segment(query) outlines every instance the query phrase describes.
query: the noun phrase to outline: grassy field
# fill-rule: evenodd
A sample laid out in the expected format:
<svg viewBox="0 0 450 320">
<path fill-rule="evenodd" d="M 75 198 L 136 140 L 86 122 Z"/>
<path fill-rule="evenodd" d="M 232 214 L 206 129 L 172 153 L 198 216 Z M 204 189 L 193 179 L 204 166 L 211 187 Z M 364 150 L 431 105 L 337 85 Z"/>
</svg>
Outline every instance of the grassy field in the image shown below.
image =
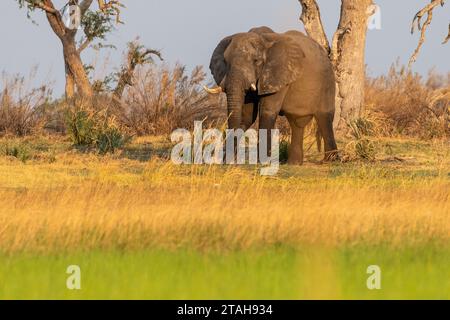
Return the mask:
<svg viewBox="0 0 450 320">
<path fill-rule="evenodd" d="M 438 249 L 432 246 L 395 250 L 381 247 L 360 247 L 335 249 L 311 248 L 306 249 L 275 248 L 217 253 L 182 250 L 98 251 L 65 255 L 24 255 L 9 257 L 0 257 L 1 299 L 191 299 L 428 299 L 450 299 L 450 250 Z M 367 277 L 366 268 L 374 263 L 380 266 L 382 273 L 381 290 L 368 290 L 366 284 Z M 79 265 L 81 269 L 81 290 L 70 291 L 66 287 L 67 265 Z"/>
<path fill-rule="evenodd" d="M 450 174 L 448 141 L 423 142 L 414 140 L 382 139 L 375 141 L 379 151 L 376 162 L 356 162 L 322 165 L 316 163 L 318 155 L 311 155 L 304 167 L 282 166 L 277 177 L 261 177 L 256 167 L 176 166 L 166 160 L 169 144 L 165 138 L 139 138 L 123 152 L 108 156 L 101 156 L 73 149 L 65 139 L 0 139 L 0 298 L 277 298 L 450 298 Z M 80 265 L 82 272 L 82 291 L 70 291 L 65 288 L 66 268 L 70 264 Z M 382 271 L 382 290 L 370 291 L 366 286 L 368 265 L 379 265 Z"/>
</svg>

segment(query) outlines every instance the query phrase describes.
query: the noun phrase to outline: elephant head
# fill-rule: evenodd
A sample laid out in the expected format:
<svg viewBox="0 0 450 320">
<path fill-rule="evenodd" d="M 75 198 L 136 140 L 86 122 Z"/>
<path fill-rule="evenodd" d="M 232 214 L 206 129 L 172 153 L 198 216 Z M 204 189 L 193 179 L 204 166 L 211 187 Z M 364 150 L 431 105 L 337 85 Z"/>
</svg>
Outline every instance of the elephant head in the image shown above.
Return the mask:
<svg viewBox="0 0 450 320">
<path fill-rule="evenodd" d="M 219 89 L 227 94 L 229 121 L 229 128 L 234 129 L 241 128 L 242 110 L 246 95 L 253 90 L 260 96 L 276 93 L 285 86 L 295 81 L 300 76 L 304 54 L 301 47 L 287 35 L 278 34 L 266 27 L 253 29 L 246 33 L 240 33 L 225 38 L 219 43 L 212 56 L 210 68 Z"/>
</svg>

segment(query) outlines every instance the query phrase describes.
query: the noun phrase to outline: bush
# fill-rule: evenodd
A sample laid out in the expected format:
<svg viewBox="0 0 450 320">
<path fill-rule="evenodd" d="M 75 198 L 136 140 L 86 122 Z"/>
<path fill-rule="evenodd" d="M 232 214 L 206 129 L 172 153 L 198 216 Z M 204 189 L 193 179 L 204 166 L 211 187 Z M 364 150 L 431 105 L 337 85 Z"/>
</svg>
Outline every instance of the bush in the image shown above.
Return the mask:
<svg viewBox="0 0 450 320">
<path fill-rule="evenodd" d="M 224 95 L 213 96 L 206 93 L 201 86 L 206 77 L 201 67 L 195 67 L 191 74 L 187 76 L 185 67 L 178 65 L 172 68 L 165 66 L 148 65 L 137 70 L 133 86 L 128 88 L 124 96 L 119 112 L 115 112 L 120 122 L 130 131 L 137 135 L 155 135 L 170 134 L 174 129 L 181 128 L 192 129 L 195 120 L 204 121 L 205 125 L 222 124 L 227 118 Z"/>
<path fill-rule="evenodd" d="M 45 106 L 48 102 L 51 92 L 46 86 L 35 88 L 30 88 L 26 82 L 24 77 L 17 76 L 9 77 L 3 74 L 3 88 L 0 92 L 0 134 L 3 135 L 9 134 L 17 136 L 23 136 L 32 134 L 42 130 L 46 122 Z M 28 82 L 32 82 L 33 74 L 31 74 Z"/>
<path fill-rule="evenodd" d="M 80 109 L 72 110 L 69 108 L 67 111 L 67 118 L 66 122 L 70 136 L 74 145 L 79 146 L 87 146 L 92 145 L 95 141 L 94 123 L 93 114 L 87 110 Z"/>
<path fill-rule="evenodd" d="M 123 148 L 126 144 L 130 142 L 131 137 L 122 132 L 120 128 L 116 125 L 115 120 L 111 118 L 106 121 L 98 132 L 95 143 L 96 147 L 101 154 L 114 153 L 118 149 Z"/>
<path fill-rule="evenodd" d="M 351 138 L 345 147 L 343 151 L 343 161 L 361 160 L 374 161 L 376 157 L 377 151 L 376 143 L 369 137 L 374 133 L 373 129 L 375 125 L 368 119 L 360 118 L 349 122 L 348 125 L 350 129 Z"/>
<path fill-rule="evenodd" d="M 424 139 L 439 138 L 450 135 L 450 75 L 446 78 L 431 71 L 426 81 L 419 75 L 397 65 L 392 67 L 388 75 L 366 80 L 366 110 L 365 117 L 372 119 L 375 125 L 373 129 L 379 135 L 387 135 L 391 136 L 402 135 L 417 137 Z"/>
<path fill-rule="evenodd" d="M 107 108 L 102 109 L 98 112 L 91 107 L 87 107 L 76 101 L 74 106 L 67 108 L 66 124 L 73 143 L 75 146 L 82 147 L 88 147 L 95 148 L 100 154 L 113 153 L 118 149 L 122 148 L 131 140 L 131 136 L 124 132 L 117 122 L 115 117 L 109 114 Z"/>
<path fill-rule="evenodd" d="M 1 154 L 5 156 L 8 156 L 13 157 L 18 159 L 24 163 L 29 160 L 33 157 L 32 152 L 29 146 L 25 143 L 18 142 L 11 140 L 13 141 L 1 145 Z"/>
<path fill-rule="evenodd" d="M 279 150 L 279 162 L 283 164 L 288 162 L 289 151 L 289 147 L 290 145 L 289 141 L 283 139 L 283 140 L 280 141 Z"/>
</svg>

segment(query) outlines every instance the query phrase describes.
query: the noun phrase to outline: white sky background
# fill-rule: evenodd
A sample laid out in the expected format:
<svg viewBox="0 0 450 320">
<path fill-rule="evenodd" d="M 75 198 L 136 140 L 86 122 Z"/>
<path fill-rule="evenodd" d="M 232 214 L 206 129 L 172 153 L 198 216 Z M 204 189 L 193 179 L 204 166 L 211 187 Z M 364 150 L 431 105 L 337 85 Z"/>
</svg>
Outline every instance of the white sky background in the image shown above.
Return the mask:
<svg viewBox="0 0 450 320">
<path fill-rule="evenodd" d="M 222 38 L 233 33 L 247 31 L 252 27 L 266 25 L 278 32 L 302 28 L 299 18 L 301 8 L 298 0 L 123 0 L 127 7 L 123 10 L 122 19 L 126 24 L 118 26 L 117 30 L 109 36 L 109 42 L 117 46 L 117 50 L 104 49 L 99 54 L 89 48 L 83 56 L 85 63 L 95 63 L 97 76 L 102 77 L 122 63 L 122 54 L 127 42 L 139 36 L 142 43 L 149 47 L 161 50 L 166 63 L 180 62 L 190 69 L 197 65 L 208 66 L 212 51 Z M 0 56 L 0 72 L 27 75 L 34 66 L 38 66 L 37 81 L 54 83 L 55 94 L 60 95 L 64 88 L 64 71 L 61 47 L 59 41 L 50 29 L 44 15 L 40 12 L 33 13 L 33 18 L 39 23 L 38 27 L 26 18 L 26 9 L 19 10 L 16 0 L 2 0 L 0 6 L 1 13 L 0 26 L 1 45 Z M 411 37 L 410 26 L 414 14 L 429 0 L 377 0 L 376 2 L 381 8 L 382 30 L 371 30 L 368 35 L 366 59 L 371 76 L 386 73 L 392 63 L 400 57 L 400 62 L 406 64 L 418 41 L 418 33 Z M 433 68 L 442 73 L 450 72 L 450 43 L 444 46 L 440 44 L 445 37 L 450 19 L 450 3 L 443 8 L 436 8 L 433 22 L 429 29 L 427 40 L 413 69 L 425 75 Z M 332 37 L 339 19 L 340 0 L 318 0 L 328 36 Z M 62 7 L 65 1 L 55 0 L 54 3 Z"/>
</svg>

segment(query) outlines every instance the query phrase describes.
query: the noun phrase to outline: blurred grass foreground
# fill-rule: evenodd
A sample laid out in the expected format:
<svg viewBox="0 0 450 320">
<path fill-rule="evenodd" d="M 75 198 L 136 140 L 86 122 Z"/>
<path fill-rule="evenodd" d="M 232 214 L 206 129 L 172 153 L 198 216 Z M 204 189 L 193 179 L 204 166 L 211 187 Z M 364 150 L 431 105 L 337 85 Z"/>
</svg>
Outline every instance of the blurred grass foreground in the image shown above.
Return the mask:
<svg viewBox="0 0 450 320">
<path fill-rule="evenodd" d="M 391 298 L 450 299 L 450 254 L 449 149 L 442 140 L 424 142 L 412 139 L 381 138 L 374 140 L 378 151 L 377 160 L 320 165 L 313 162 L 312 154 L 304 167 L 282 166 L 276 177 L 262 177 L 254 166 L 176 166 L 166 160 L 171 146 L 165 137 L 135 139 L 125 150 L 108 155 L 75 151 L 67 139 L 33 138 L 0 139 L 0 299 L 44 298 L 107 299 L 125 298 L 184 299 L 240 298 L 244 299 Z M 81 290 L 68 290 L 66 285 L 68 265 L 78 265 L 81 271 Z M 381 269 L 381 290 L 367 289 L 368 269 L 373 264 Z"/>
</svg>

